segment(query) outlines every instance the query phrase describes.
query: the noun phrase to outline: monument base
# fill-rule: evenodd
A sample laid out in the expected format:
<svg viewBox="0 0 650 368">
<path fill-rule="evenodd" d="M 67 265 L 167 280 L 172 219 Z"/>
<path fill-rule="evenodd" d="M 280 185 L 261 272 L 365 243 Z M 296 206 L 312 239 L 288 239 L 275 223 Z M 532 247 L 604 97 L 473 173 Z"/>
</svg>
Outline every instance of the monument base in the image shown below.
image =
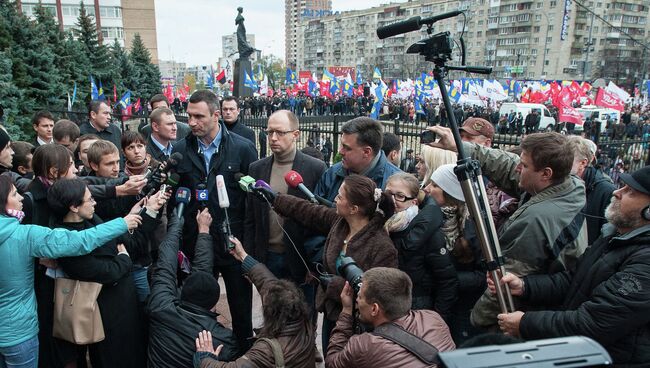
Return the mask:
<svg viewBox="0 0 650 368">
<path fill-rule="evenodd" d="M 252 75 L 251 62 L 247 59 L 237 59 L 235 62 L 233 88 L 233 96 L 238 98 L 252 96 L 254 91 L 250 88 L 245 86 L 245 82 L 246 74 Z"/>
</svg>

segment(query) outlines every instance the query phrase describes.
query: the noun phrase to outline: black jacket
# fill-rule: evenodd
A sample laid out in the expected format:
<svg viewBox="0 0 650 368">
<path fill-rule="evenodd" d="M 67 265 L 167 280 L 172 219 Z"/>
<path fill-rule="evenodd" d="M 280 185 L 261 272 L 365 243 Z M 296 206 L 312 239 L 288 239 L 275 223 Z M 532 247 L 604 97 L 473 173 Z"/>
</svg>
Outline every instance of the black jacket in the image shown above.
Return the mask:
<svg viewBox="0 0 650 368">
<path fill-rule="evenodd" d="M 239 239 L 243 239 L 245 212 L 245 192 L 240 189 L 236 176 L 248 174 L 249 165 L 256 160 L 256 152 L 252 143 L 239 135 L 228 132 L 224 125 L 220 124 L 222 137 L 219 149 L 211 158 L 209 173 L 206 173 L 203 156 L 199 151 L 198 138 L 192 135 L 174 145 L 173 152 L 179 152 L 183 155 L 183 159 L 176 168 L 180 177 L 179 186 L 189 188 L 192 192 L 192 199 L 185 209 L 184 214 L 185 219 L 183 249 L 186 255 L 192 258 L 194 253 L 194 245 L 198 228 L 195 219 L 198 209 L 198 202 L 195 198 L 194 191 L 200 183 L 205 183 L 209 194 L 208 207 L 213 220 L 210 232 L 216 243 L 216 255 L 219 263 L 236 264 L 234 258 L 227 253 L 225 239 L 222 233 L 222 224 L 225 217 L 225 211 L 219 207 L 219 203 L 216 186 L 216 175 L 223 175 L 230 203 L 228 213 L 232 234 Z M 172 206 L 176 205 L 172 197 Z"/>
<path fill-rule="evenodd" d="M 247 198 L 247 214 L 245 222 L 244 246 L 249 254 L 261 262 L 265 264 L 269 235 L 269 204 L 258 199 L 252 192 Z M 305 186 L 312 191 L 325 170 L 326 166 L 324 162 L 309 156 L 297 150 L 291 169 L 301 174 Z M 292 220 L 287 218 L 284 223 L 284 228 L 309 264 L 309 260 L 315 258 L 315 254 L 304 248 L 304 240 L 312 233 Z M 260 179 L 269 182 L 273 163 L 273 155 L 255 162 L 250 165 L 249 175 L 256 179 Z M 298 257 L 290 241 L 285 234 L 284 243 L 288 250 L 289 260 L 289 268 L 295 280 L 304 279 L 305 271 L 302 261 Z M 300 190 L 289 187 L 287 194 L 306 199 L 308 198 Z"/>
<path fill-rule="evenodd" d="M 650 224 L 625 234 L 617 236 L 610 231 L 604 231 L 602 236 L 579 259 L 575 272 L 566 271 L 549 275 L 535 275 L 525 277 L 525 294 L 523 298 L 529 302 L 547 306 L 551 310 L 526 312 L 521 320 L 520 331 L 524 339 L 536 339 L 575 335 L 587 336 L 599 342 L 609 352 L 616 366 L 635 367 L 646 367 L 650 359 Z"/>
<path fill-rule="evenodd" d="M 445 244 L 445 239 L 441 229 L 443 222 L 443 215 L 440 209 L 428 195 L 421 205 L 418 214 L 410 223 L 407 229 L 390 234 L 398 253 L 399 268 L 408 274 L 413 282 L 413 296 L 423 296 L 430 295 L 434 296 L 434 308 L 442 317 L 449 316 L 452 308 L 458 297 L 458 278 Z"/>
<path fill-rule="evenodd" d="M 121 145 L 121 131 L 119 127 L 113 123 L 109 123 L 108 127 L 102 131 L 98 131 L 91 125 L 89 121 L 87 121 L 80 125 L 80 135 L 88 134 L 92 134 L 97 135 L 100 139 L 107 140 L 113 143 L 120 151 L 120 156 L 123 157 L 123 154 L 120 149 Z"/>
<path fill-rule="evenodd" d="M 588 234 L 588 244 L 592 244 L 600 235 L 601 228 L 607 221 L 604 217 L 605 209 L 610 203 L 613 191 L 616 189 L 611 179 L 600 170 L 593 167 L 587 167 L 583 175 L 583 179 L 585 183 L 586 194 L 587 198 L 583 212 L 586 218 Z"/>
<path fill-rule="evenodd" d="M 226 127 L 229 131 L 237 134 L 249 140 L 254 146 L 256 143 L 256 136 L 254 131 L 243 123 L 239 119 L 232 124 L 224 123 Z"/>
<path fill-rule="evenodd" d="M 130 271 L 132 266 L 131 258 L 126 255 L 118 255 L 116 245 L 123 240 L 119 238 L 98 248 L 89 254 L 83 256 L 59 258 L 58 263 L 71 279 L 101 283 L 103 286 L 97 300 L 106 337 L 103 341 L 90 345 L 92 366 L 107 367 L 141 367 L 144 363 L 144 328 L 138 305 L 135 287 Z M 78 231 L 93 227 L 102 221 L 96 218 L 92 222 L 86 221 L 79 223 L 60 223 L 59 227 Z"/>
<path fill-rule="evenodd" d="M 220 354 L 221 360 L 233 360 L 239 355 L 236 349 L 236 342 L 231 331 L 218 322 L 216 314 L 191 304 L 181 302 L 176 284 L 177 260 L 182 224 L 173 216 L 166 236 L 159 248 L 159 256 L 152 279 L 151 292 L 147 302 L 147 311 L 150 317 L 148 354 L 148 366 L 157 368 L 166 367 L 174 368 L 179 367 L 192 367 L 192 359 L 196 350 L 195 341 L 200 331 L 206 330 L 211 332 L 214 346 L 225 345 Z M 199 234 L 196 245 L 196 252 L 193 264 L 193 270 L 199 270 L 212 274 L 213 262 L 212 237 L 207 234 Z"/>
</svg>

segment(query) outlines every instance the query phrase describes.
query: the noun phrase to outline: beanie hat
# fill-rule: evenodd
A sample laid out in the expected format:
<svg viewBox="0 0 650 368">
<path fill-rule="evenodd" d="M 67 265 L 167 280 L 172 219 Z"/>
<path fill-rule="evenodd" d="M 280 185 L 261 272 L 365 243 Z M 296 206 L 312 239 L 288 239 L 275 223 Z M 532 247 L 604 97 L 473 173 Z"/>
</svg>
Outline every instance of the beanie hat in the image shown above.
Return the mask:
<svg viewBox="0 0 650 368">
<path fill-rule="evenodd" d="M 453 171 L 457 164 L 448 164 L 440 166 L 431 176 L 431 179 L 435 184 L 452 197 L 460 201 L 465 202 L 465 199 L 460 184 L 456 175 Z"/>
<path fill-rule="evenodd" d="M 181 300 L 206 309 L 211 309 L 217 304 L 220 294 L 220 288 L 216 279 L 209 273 L 201 271 L 196 271 L 191 273 L 184 283 L 181 290 Z"/>
<path fill-rule="evenodd" d="M 0 128 L 0 150 L 3 150 L 11 141 L 11 139 L 7 132 L 2 128 Z"/>
</svg>

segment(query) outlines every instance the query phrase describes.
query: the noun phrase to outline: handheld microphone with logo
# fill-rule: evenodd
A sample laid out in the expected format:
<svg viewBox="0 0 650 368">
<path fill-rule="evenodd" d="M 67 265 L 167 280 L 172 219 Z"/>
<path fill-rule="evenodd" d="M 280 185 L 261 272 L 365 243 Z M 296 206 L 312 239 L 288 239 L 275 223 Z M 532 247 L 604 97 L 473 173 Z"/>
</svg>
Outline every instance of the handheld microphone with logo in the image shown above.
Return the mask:
<svg viewBox="0 0 650 368">
<path fill-rule="evenodd" d="M 306 195 L 312 203 L 324 205 L 330 207 L 334 207 L 333 203 L 330 201 L 314 194 L 303 184 L 303 179 L 301 175 L 296 171 L 290 170 L 285 176 L 285 181 L 289 187 L 298 189 Z"/>
<path fill-rule="evenodd" d="M 180 219 L 183 215 L 184 210 L 186 206 L 189 202 L 191 197 L 191 193 L 189 189 L 184 187 L 179 187 L 176 192 L 175 199 L 177 203 L 177 217 Z"/>
<path fill-rule="evenodd" d="M 209 195 L 208 192 L 206 185 L 203 183 L 199 183 L 195 191 L 195 197 L 199 204 L 200 210 L 202 210 L 206 208 L 208 204 Z"/>
<path fill-rule="evenodd" d="M 225 238 L 228 249 L 234 249 L 234 243 L 229 239 L 232 237 L 227 209 L 228 209 L 230 204 L 226 186 L 223 175 L 216 175 L 216 183 L 218 199 L 219 207 L 224 210 L 225 218 L 222 224 L 222 232 Z"/>
<path fill-rule="evenodd" d="M 241 190 L 247 192 L 251 192 L 253 187 L 255 183 L 255 179 L 250 176 L 246 175 L 247 176 L 242 176 L 238 181 Z"/>
</svg>

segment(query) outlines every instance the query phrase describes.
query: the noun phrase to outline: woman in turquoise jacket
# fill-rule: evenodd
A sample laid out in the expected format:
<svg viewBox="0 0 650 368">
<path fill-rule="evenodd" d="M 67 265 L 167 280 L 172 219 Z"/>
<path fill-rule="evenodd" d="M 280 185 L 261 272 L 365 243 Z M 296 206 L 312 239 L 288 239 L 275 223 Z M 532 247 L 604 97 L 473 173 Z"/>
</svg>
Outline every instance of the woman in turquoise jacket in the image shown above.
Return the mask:
<svg viewBox="0 0 650 368">
<path fill-rule="evenodd" d="M 129 230 L 136 228 L 141 221 L 139 215 L 128 215 L 83 231 L 71 231 L 60 229 L 51 229 L 34 225 L 19 225 L 23 217 L 22 206 L 23 198 L 16 190 L 9 177 L 0 174 L 0 271 L 0 344 L 0 368 L 8 367 L 21 367 L 29 368 L 38 366 L 38 322 L 36 308 L 36 299 L 34 291 L 34 263 L 36 258 L 47 258 L 54 259 L 59 257 L 83 255 Z"/>
</svg>

